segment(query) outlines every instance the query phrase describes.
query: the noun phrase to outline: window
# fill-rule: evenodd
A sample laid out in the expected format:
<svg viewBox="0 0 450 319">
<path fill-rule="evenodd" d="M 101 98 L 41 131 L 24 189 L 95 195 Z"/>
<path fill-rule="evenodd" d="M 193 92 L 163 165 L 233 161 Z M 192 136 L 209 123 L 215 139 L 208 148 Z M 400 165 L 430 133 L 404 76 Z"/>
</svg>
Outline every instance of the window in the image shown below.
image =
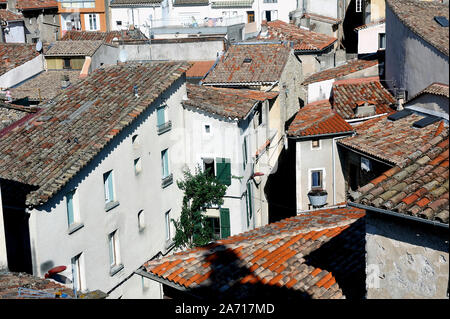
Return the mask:
<svg viewBox="0 0 450 319">
<path fill-rule="evenodd" d="M 214 239 L 216 239 L 216 240 L 221 238 L 221 233 L 220 218 L 218 217 L 213 217 L 210 216 L 206 217 L 207 221 L 213 232 Z"/>
<path fill-rule="evenodd" d="M 71 69 L 70 58 L 64 58 L 63 61 L 63 68 L 66 69 Z"/>
<path fill-rule="evenodd" d="M 108 238 L 109 244 L 110 268 L 114 268 L 120 265 L 119 247 L 118 232 L 117 230 L 109 234 Z"/>
<path fill-rule="evenodd" d="M 313 139 L 311 142 L 311 147 L 314 149 L 320 148 L 320 140 L 318 139 Z"/>
<path fill-rule="evenodd" d="M 168 149 L 166 149 L 161 152 L 162 171 L 162 177 L 163 179 L 169 176 L 169 164 L 168 153 Z"/>
<path fill-rule="evenodd" d="M 170 240 L 171 239 L 170 224 L 170 211 L 169 211 L 165 213 L 165 223 L 166 237 L 166 241 Z"/>
<path fill-rule="evenodd" d="M 96 31 L 100 29 L 99 26 L 99 15 L 97 14 L 88 14 L 87 17 L 87 22 L 86 29 L 89 31 Z"/>
<path fill-rule="evenodd" d="M 356 10 L 354 11 L 358 12 L 362 12 L 362 1 L 364 0 L 356 0 Z"/>
<path fill-rule="evenodd" d="M 167 121 L 166 116 L 167 115 L 166 112 L 167 105 L 163 105 L 157 108 L 157 124 L 158 134 L 161 134 L 170 130 L 171 128 L 171 121 Z"/>
<path fill-rule="evenodd" d="M 216 177 L 219 182 L 225 185 L 231 185 L 231 164 L 230 159 L 224 158 L 216 158 Z"/>
<path fill-rule="evenodd" d="M 263 3 L 277 3 L 277 0 L 264 0 Z"/>
<path fill-rule="evenodd" d="M 138 225 L 139 231 L 143 230 L 145 227 L 145 220 L 144 211 L 142 210 L 141 209 L 138 213 L 137 218 L 138 216 Z"/>
<path fill-rule="evenodd" d="M 210 125 L 206 125 L 204 126 L 205 130 L 205 133 L 209 134 L 210 132 Z"/>
<path fill-rule="evenodd" d="M 247 163 L 248 156 L 247 149 L 247 136 L 244 137 L 243 148 L 243 169 L 245 170 Z"/>
<path fill-rule="evenodd" d="M 66 204 L 68 221 L 68 225 L 69 227 L 73 224 L 74 224 L 76 219 L 75 217 L 74 204 L 74 200 L 75 190 L 72 191 L 66 194 Z"/>
<path fill-rule="evenodd" d="M 142 159 L 138 158 L 134 160 L 134 167 L 135 175 L 138 175 L 142 170 L 141 160 Z"/>
<path fill-rule="evenodd" d="M 252 208 L 253 210 L 252 203 L 252 199 L 251 182 L 247 183 L 246 206 L 247 204 L 247 225 L 249 228 L 250 224 L 250 221 L 252 217 Z"/>
<path fill-rule="evenodd" d="M 72 273 L 72 279 L 73 289 L 77 291 L 82 291 L 84 288 L 82 282 L 82 271 L 81 258 L 82 254 L 79 254 L 71 259 Z"/>
<path fill-rule="evenodd" d="M 208 171 L 211 176 L 215 176 L 215 163 L 213 158 L 203 158 L 203 167 L 205 172 Z"/>
<path fill-rule="evenodd" d="M 384 33 L 379 33 L 379 44 L 378 48 L 381 49 L 385 49 L 386 47 L 386 34 Z"/>
<path fill-rule="evenodd" d="M 112 170 L 105 173 L 103 175 L 104 186 L 105 198 L 105 203 L 107 203 L 114 202 L 115 196 L 114 197 L 113 177 L 113 172 Z"/>
<path fill-rule="evenodd" d="M 247 11 L 247 21 L 248 19 L 247 23 L 250 23 L 255 22 L 255 18 L 254 11 Z"/>
<path fill-rule="evenodd" d="M 323 171 L 321 170 L 313 170 L 315 171 L 311 171 L 311 189 L 319 189 L 323 188 Z"/>
<path fill-rule="evenodd" d="M 132 143 L 133 147 L 135 147 L 136 148 L 139 144 L 139 137 L 136 133 L 136 135 L 133 135 L 132 138 Z"/>
<path fill-rule="evenodd" d="M 118 26 L 122 26 L 122 21 L 116 21 L 116 25 Z"/>
</svg>

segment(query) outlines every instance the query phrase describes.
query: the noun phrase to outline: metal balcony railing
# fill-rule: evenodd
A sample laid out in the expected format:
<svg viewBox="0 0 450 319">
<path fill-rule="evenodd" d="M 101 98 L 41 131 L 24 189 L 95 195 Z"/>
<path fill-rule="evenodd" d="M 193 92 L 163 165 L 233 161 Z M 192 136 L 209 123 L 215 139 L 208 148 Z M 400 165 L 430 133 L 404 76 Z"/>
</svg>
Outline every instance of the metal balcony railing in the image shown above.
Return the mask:
<svg viewBox="0 0 450 319">
<path fill-rule="evenodd" d="M 159 136 L 160 135 L 166 132 L 171 130 L 172 124 L 170 120 L 165 123 L 157 126 L 157 131 Z"/>
<path fill-rule="evenodd" d="M 172 173 L 167 176 L 168 177 L 164 177 L 163 176 L 162 181 L 161 185 L 163 189 L 164 188 L 168 186 L 173 183 L 173 175 Z"/>
</svg>

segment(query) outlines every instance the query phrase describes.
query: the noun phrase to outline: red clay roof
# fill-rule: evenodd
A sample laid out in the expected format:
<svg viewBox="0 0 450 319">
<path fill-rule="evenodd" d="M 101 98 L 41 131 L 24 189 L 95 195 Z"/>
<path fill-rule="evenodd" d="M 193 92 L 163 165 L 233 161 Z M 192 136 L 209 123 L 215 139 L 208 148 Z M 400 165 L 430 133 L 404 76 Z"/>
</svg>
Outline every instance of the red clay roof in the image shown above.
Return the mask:
<svg viewBox="0 0 450 319">
<path fill-rule="evenodd" d="M 447 84 L 439 83 L 435 82 L 430 85 L 409 99 L 408 102 L 424 94 L 430 94 L 443 96 L 449 98 L 449 85 Z"/>
<path fill-rule="evenodd" d="M 6 9 L 0 9 L 0 20 L 7 21 L 12 21 L 23 20 L 23 16 L 22 14 L 18 14 Z"/>
<path fill-rule="evenodd" d="M 211 60 L 213 61 L 195 61 L 191 62 L 192 64 L 191 68 L 186 72 L 186 77 L 189 78 L 195 77 L 202 78 L 211 68 L 214 64 L 216 60 Z"/>
<path fill-rule="evenodd" d="M 267 36 L 263 37 L 259 36 L 258 38 L 286 40 L 294 42 L 294 49 L 297 51 L 321 51 L 327 48 L 335 42 L 337 41 L 337 38 L 331 37 L 327 35 L 303 29 L 296 26 L 279 20 L 267 22 L 262 23 L 267 25 Z"/>
<path fill-rule="evenodd" d="M 311 298 L 323 299 L 328 298 L 335 299 L 344 297 L 337 281 L 332 273 L 309 264 L 306 260 L 311 252 L 318 251 L 321 246 L 327 242 L 335 240 L 344 235 L 346 229 L 359 219 L 365 216 L 364 210 L 347 207 L 340 207 L 308 212 L 243 233 L 220 240 L 206 246 L 181 252 L 155 260 L 148 261 L 143 265 L 146 271 L 153 275 L 188 289 L 205 288 L 210 295 L 220 293 L 219 298 L 234 297 L 247 297 L 258 293 L 257 289 L 264 287 L 282 287 L 305 293 Z M 353 269 L 346 269 L 347 274 L 351 273 Z M 353 245 L 350 240 L 347 245 Z"/>
<path fill-rule="evenodd" d="M 18 9 L 24 10 L 29 9 L 54 8 L 58 8 L 58 2 L 54 0 L 17 0 L 16 7 Z"/>
<path fill-rule="evenodd" d="M 386 23 L 385 22 L 385 18 L 383 18 L 376 21 L 371 22 L 357 27 L 353 30 L 357 31 L 368 28 L 382 24 Z"/>
<path fill-rule="evenodd" d="M 70 40 L 74 41 L 87 40 L 101 40 L 107 43 L 114 44 L 113 39 L 116 38 L 121 41 L 143 40 L 147 39 L 145 35 L 138 29 L 133 30 L 113 31 L 104 32 L 100 31 L 83 31 L 71 30 L 67 31 L 61 39 L 61 41 L 66 41 Z"/>
<path fill-rule="evenodd" d="M 305 85 L 316 82 L 319 82 L 332 79 L 339 79 L 339 78 L 358 71 L 374 66 L 378 64 L 378 60 L 365 60 L 359 59 L 361 60 L 354 60 L 347 63 L 343 65 L 333 68 L 324 70 L 313 74 L 304 80 L 302 84 Z"/>
<path fill-rule="evenodd" d="M 269 99 L 273 99 L 277 97 L 279 93 L 277 92 L 265 92 L 256 90 L 220 88 L 187 84 L 187 90 L 188 100 L 182 102 L 185 107 L 202 109 L 204 111 L 213 113 L 222 116 L 234 118 L 243 119 L 255 105 L 258 102 Z"/>
<path fill-rule="evenodd" d="M 203 84 L 216 84 L 223 83 L 229 85 L 233 84 L 237 85 L 241 84 L 250 83 L 267 84 L 279 81 L 290 53 L 290 49 L 282 44 L 258 43 L 260 44 L 235 44 L 230 46 L 226 53 L 222 57 L 216 66 L 203 81 Z"/>
<path fill-rule="evenodd" d="M 322 100 L 316 102 L 310 103 L 299 110 L 288 130 L 288 135 L 300 137 L 303 136 L 313 136 L 327 134 L 352 132 L 353 128 L 338 114 L 331 109 L 331 106 L 328 100 Z"/>
<path fill-rule="evenodd" d="M 139 116 L 166 90 L 179 78 L 183 75 L 190 65 L 186 63 L 175 62 L 135 63 L 130 63 L 108 66 L 97 69 L 85 79 L 67 88 L 52 100 L 42 105 L 42 111 L 34 118 L 15 128 L 0 138 L 0 176 L 6 179 L 20 182 L 25 184 L 39 186 L 36 190 L 28 194 L 26 200 L 26 205 L 39 205 L 46 202 L 86 165 L 116 136 Z M 139 97 L 134 96 L 134 84 L 138 86 Z"/>
<path fill-rule="evenodd" d="M 333 84 L 332 93 L 330 100 L 332 101 L 333 109 L 345 119 L 352 119 L 358 117 L 355 115 L 354 108 L 358 105 L 363 104 L 367 102 L 372 105 L 375 105 L 376 114 L 390 113 L 394 110 L 389 106 L 396 102 L 395 99 L 381 84 L 378 77 L 372 77 L 368 78 L 348 79 L 335 81 Z"/>
<path fill-rule="evenodd" d="M 31 60 L 41 54 L 35 50 L 35 44 L 13 43 L 0 43 L 0 76 L 7 72 Z"/>
<path fill-rule="evenodd" d="M 448 127 L 440 134 L 428 142 L 417 144 L 417 150 L 409 159 L 409 164 L 404 167 L 395 166 L 364 186 L 358 189 L 356 193 L 352 195 L 356 202 L 366 205 L 381 208 L 430 220 L 434 220 L 448 224 L 449 220 L 449 148 Z M 444 125 L 442 120 L 440 126 Z"/>
<path fill-rule="evenodd" d="M 339 140 L 338 143 L 374 157 L 382 160 L 393 165 L 397 165 L 402 168 L 409 163 L 408 157 L 416 151 L 420 146 L 431 142 L 439 128 L 439 123 L 434 123 L 422 128 L 416 128 L 411 125 L 415 122 L 425 117 L 415 114 L 411 114 L 403 118 L 393 121 L 389 120 L 387 115 L 372 119 L 354 127 L 357 135 Z"/>
</svg>

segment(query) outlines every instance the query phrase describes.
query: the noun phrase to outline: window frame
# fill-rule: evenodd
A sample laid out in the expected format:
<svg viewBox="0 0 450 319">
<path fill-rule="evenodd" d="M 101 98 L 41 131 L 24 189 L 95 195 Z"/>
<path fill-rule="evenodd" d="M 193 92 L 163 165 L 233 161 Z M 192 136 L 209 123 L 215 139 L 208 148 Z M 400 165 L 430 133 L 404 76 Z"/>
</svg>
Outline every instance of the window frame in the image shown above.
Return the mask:
<svg viewBox="0 0 450 319">
<path fill-rule="evenodd" d="M 114 174 L 113 170 L 109 170 L 103 174 L 104 190 L 104 194 L 105 204 L 113 203 L 116 199 L 115 189 L 114 184 Z M 108 174 L 108 176 L 105 180 L 105 174 Z"/>
<path fill-rule="evenodd" d="M 171 235 L 170 222 L 170 210 L 169 210 L 164 213 L 165 232 L 165 241 L 167 242 L 171 240 L 172 239 Z"/>
<path fill-rule="evenodd" d="M 355 3 L 355 12 L 362 12 L 363 0 L 356 0 Z"/>
<path fill-rule="evenodd" d="M 71 258 L 72 276 L 72 287 L 77 291 L 82 291 L 84 290 L 83 263 L 83 253 L 80 253 L 75 256 Z"/>
<path fill-rule="evenodd" d="M 310 175 L 310 190 L 313 190 L 324 189 L 324 169 L 311 169 L 310 172 L 309 177 Z M 314 180 L 313 175 L 315 173 L 319 173 L 319 179 L 320 185 L 318 186 L 314 186 L 313 184 Z"/>
</svg>

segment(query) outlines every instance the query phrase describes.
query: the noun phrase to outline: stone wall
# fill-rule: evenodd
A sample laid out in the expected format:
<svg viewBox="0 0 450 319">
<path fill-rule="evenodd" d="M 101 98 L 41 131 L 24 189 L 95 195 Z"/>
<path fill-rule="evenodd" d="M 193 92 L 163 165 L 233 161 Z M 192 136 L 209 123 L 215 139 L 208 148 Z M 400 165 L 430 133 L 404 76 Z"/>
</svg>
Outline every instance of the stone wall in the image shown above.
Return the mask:
<svg viewBox="0 0 450 319">
<path fill-rule="evenodd" d="M 448 257 L 448 229 L 444 230 L 438 227 L 388 216 L 384 217 L 374 212 L 368 214 L 366 229 L 366 283 L 368 299 L 413 298 L 448 298 L 449 268 Z"/>
</svg>

